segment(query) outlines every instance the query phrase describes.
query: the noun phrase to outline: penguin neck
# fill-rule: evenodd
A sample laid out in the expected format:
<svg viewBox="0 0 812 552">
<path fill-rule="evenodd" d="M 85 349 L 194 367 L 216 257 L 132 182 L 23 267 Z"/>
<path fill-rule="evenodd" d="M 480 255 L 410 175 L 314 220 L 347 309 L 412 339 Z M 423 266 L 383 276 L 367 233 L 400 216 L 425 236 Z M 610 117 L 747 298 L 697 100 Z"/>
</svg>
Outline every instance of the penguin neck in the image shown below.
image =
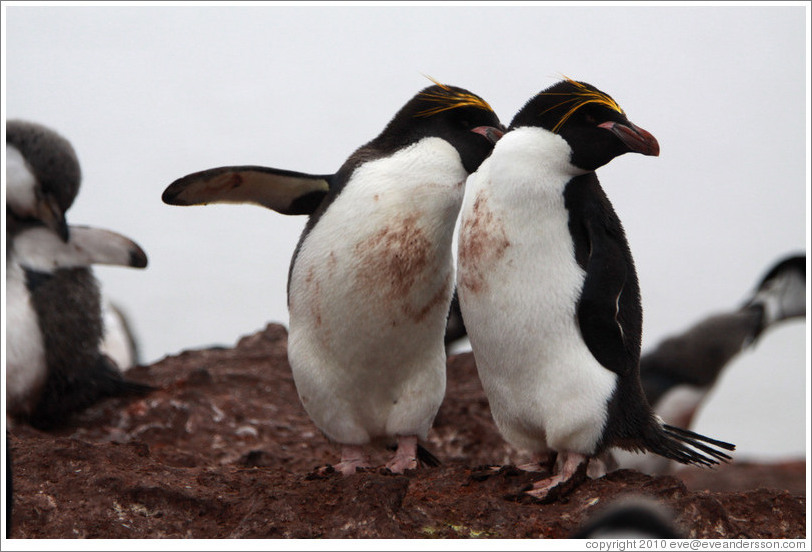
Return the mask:
<svg viewBox="0 0 812 552">
<path fill-rule="evenodd" d="M 540 127 L 520 127 L 506 134 L 497 144 L 493 154 L 489 160 L 489 169 L 493 175 L 498 175 L 499 185 L 490 187 L 490 195 L 511 210 L 538 212 L 551 202 L 558 206 L 568 183 L 574 178 L 587 172 L 573 165 L 570 161 L 572 151 L 568 143 L 560 136 Z"/>
</svg>

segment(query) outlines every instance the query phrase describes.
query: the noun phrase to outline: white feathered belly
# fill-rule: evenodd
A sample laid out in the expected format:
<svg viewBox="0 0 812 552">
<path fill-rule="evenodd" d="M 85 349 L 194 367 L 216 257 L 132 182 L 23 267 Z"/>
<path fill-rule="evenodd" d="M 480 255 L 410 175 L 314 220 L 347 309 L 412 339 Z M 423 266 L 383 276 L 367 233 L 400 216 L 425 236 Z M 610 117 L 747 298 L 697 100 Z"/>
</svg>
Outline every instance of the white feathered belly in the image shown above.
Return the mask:
<svg viewBox="0 0 812 552">
<path fill-rule="evenodd" d="M 7 409 L 10 413 L 23 414 L 29 413 L 33 408 L 39 389 L 45 381 L 47 371 L 44 345 L 36 314 L 30 301 L 30 296 L 25 284 L 25 276 L 21 267 L 12 259 L 7 265 L 6 315 L 7 319 L 6 330 L 6 391 Z"/>
<path fill-rule="evenodd" d="M 414 435 L 425 438 L 445 393 L 445 354 L 443 336 L 453 282 L 451 251 L 454 221 L 462 196 L 465 172 L 429 171 L 436 180 L 395 189 L 386 185 L 368 164 L 369 178 L 356 174 L 353 183 L 341 193 L 304 240 L 291 274 L 289 357 L 299 397 L 312 420 L 329 438 L 345 444 L 362 444 L 381 436 Z"/>
<path fill-rule="evenodd" d="M 599 364 L 590 353 L 581 336 L 576 317 L 576 305 L 580 296 L 585 274 L 576 261 L 562 194 L 555 193 L 523 208 L 517 205 L 509 209 L 490 196 L 488 186 L 470 189 L 462 209 L 458 282 L 461 307 L 480 375 L 495 421 L 507 441 L 519 447 L 540 452 L 548 448 L 592 454 L 601 436 L 606 419 L 606 405 L 615 387 L 616 375 Z"/>
</svg>

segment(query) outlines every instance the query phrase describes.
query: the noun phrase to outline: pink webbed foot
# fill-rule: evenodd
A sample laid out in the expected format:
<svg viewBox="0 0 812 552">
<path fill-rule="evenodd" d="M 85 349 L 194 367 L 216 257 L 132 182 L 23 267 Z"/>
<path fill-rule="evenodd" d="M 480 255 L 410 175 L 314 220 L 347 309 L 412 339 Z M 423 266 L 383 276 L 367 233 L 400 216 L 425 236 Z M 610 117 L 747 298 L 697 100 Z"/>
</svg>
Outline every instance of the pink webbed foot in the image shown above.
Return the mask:
<svg viewBox="0 0 812 552">
<path fill-rule="evenodd" d="M 341 461 L 333 467 L 345 476 L 350 475 L 355 473 L 358 468 L 363 468 L 370 467 L 369 460 L 362 446 L 358 445 L 344 445 L 342 448 Z"/>
<path fill-rule="evenodd" d="M 418 441 L 417 436 L 398 436 L 398 441 L 397 450 L 393 458 L 384 466 L 393 473 L 401 474 L 410 469 L 416 469 L 418 465 L 417 456 L 417 445 Z"/>
<path fill-rule="evenodd" d="M 545 502 L 554 500 L 570 492 L 587 478 L 586 472 L 590 457 L 578 453 L 570 452 L 563 452 L 558 456 L 561 463 L 561 468 L 557 474 L 536 482 L 530 490 L 526 491 L 526 494 Z"/>
</svg>

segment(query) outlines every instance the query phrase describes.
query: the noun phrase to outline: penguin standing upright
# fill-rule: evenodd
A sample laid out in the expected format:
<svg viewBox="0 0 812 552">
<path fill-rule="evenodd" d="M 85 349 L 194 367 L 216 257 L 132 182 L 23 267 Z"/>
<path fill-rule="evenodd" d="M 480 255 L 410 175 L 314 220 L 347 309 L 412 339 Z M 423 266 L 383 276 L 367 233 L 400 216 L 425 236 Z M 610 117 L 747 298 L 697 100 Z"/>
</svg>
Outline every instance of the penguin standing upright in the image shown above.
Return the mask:
<svg viewBox="0 0 812 552">
<path fill-rule="evenodd" d="M 71 205 L 78 190 L 81 173 L 75 153 L 69 142 L 47 127 L 22 121 L 8 121 L 7 126 L 6 293 L 7 327 L 6 332 L 6 381 L 7 411 L 12 417 L 26 421 L 39 428 L 46 429 L 65 423 L 70 415 L 105 397 L 144 394 L 153 388 L 123 379 L 117 366 L 99 350 L 103 333 L 99 288 L 89 266 L 101 263 L 143 268 L 147 263 L 146 254 L 133 241 L 112 232 L 86 227 L 69 227 L 65 220 L 65 210 Z"/>
<path fill-rule="evenodd" d="M 460 305 L 480 376 L 495 422 L 508 443 L 541 454 L 557 452 L 560 472 L 535 484 L 528 494 L 548 500 L 557 486 L 585 474 L 588 460 L 613 446 L 633 450 L 647 450 L 682 462 L 709 465 L 730 457 L 707 444 L 732 451 L 731 445 L 665 425 L 653 414 L 641 388 L 639 373 L 642 315 L 636 271 L 621 224 L 593 171 L 627 151 L 658 156 L 660 146 L 652 135 L 631 123 L 613 99 L 589 84 L 566 79 L 534 96 L 515 116 L 507 132 L 470 181 L 461 212 L 457 281 Z"/>
<path fill-rule="evenodd" d="M 678 423 L 683 427 L 690 427 L 696 410 L 729 362 L 749 346 L 753 345 L 766 330 L 778 322 L 805 316 L 806 276 L 806 258 L 802 255 L 793 255 L 774 264 L 760 281 L 755 292 L 740 307 L 729 312 L 721 312 L 702 319 L 683 332 L 667 338 L 642 357 L 640 367 L 642 385 L 650 404 L 670 423 Z M 696 400 L 687 400 L 689 395 Z"/>
<path fill-rule="evenodd" d="M 502 132 L 497 116 L 483 99 L 463 89 L 438 83 L 421 91 L 405 104 L 378 136 L 354 152 L 335 174 L 318 176 L 258 167 L 228 167 L 192 174 L 170 185 L 162 197 L 166 203 L 184 205 L 214 202 L 253 202 L 287 214 L 311 214 L 294 252 L 289 271 L 288 296 L 290 319 L 288 354 L 299 398 L 313 421 L 328 438 L 342 445 L 341 462 L 334 466 L 345 475 L 369 464 L 364 445 L 380 439 L 397 440 L 397 451 L 386 467 L 396 474 L 417 466 L 418 439 L 425 439 L 445 393 L 444 328 L 453 285 L 452 237 L 466 179 L 488 155 Z"/>
</svg>

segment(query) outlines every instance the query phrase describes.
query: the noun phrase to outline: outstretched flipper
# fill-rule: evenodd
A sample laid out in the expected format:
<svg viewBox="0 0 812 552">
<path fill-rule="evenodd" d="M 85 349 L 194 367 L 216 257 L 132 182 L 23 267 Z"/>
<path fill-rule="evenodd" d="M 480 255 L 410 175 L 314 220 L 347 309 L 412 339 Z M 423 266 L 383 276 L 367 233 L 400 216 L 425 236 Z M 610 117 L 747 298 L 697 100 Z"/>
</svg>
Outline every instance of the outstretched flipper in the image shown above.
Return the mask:
<svg viewBox="0 0 812 552">
<path fill-rule="evenodd" d="M 215 168 L 191 174 L 177 180 L 168 186 L 161 197 L 164 202 L 171 205 L 203 205 L 211 203 L 248 203 L 266 207 L 282 214 L 291 215 L 312 214 L 327 194 L 332 175 L 315 175 L 258 166 L 234 166 Z"/>
<path fill-rule="evenodd" d="M 69 238 L 66 242 L 50 228 L 43 226 L 36 226 L 25 230 L 15 237 L 14 244 L 15 254 L 28 269 L 49 272 L 56 269 L 86 267 L 96 264 L 100 264 L 143 268 L 147 266 L 147 256 L 141 247 L 129 238 L 112 231 L 84 226 L 70 226 Z"/>
</svg>

